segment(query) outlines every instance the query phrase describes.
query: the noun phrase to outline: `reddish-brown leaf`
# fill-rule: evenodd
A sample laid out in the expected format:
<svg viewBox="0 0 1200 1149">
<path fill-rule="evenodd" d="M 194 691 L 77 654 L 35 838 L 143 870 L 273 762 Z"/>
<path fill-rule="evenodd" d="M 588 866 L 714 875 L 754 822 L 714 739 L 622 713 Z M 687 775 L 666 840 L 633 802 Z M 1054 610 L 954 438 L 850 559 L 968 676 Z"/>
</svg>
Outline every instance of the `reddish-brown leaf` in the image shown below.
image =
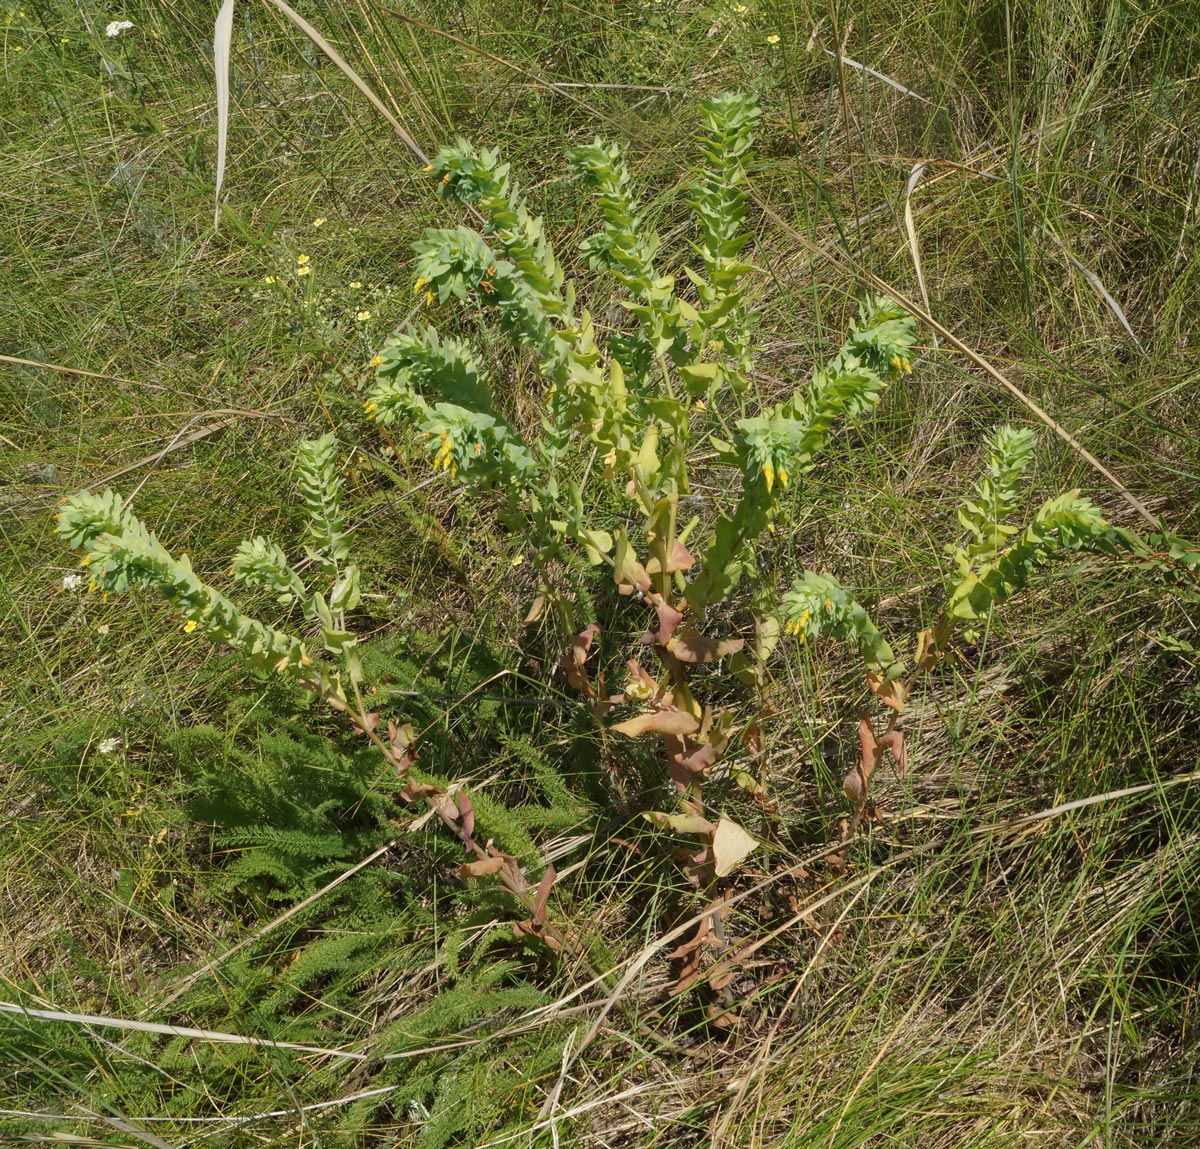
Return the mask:
<svg viewBox="0 0 1200 1149">
<path fill-rule="evenodd" d="M 929 628 L 918 633 L 915 660 L 918 667 L 924 670 L 928 670 L 936 663 L 938 652 L 934 631 Z"/>
<path fill-rule="evenodd" d="M 407 802 L 411 803 L 421 798 L 434 799 L 445 793 L 436 785 L 409 780 L 400 796 Z"/>
<path fill-rule="evenodd" d="M 535 929 L 541 929 L 544 922 L 546 905 L 551 888 L 557 876 L 556 868 L 552 864 L 545 871 L 539 884 L 535 900 L 535 904 L 531 923 Z"/>
<path fill-rule="evenodd" d="M 890 750 L 897 765 L 897 771 L 901 780 L 906 779 L 908 766 L 908 756 L 906 739 L 903 731 L 893 728 L 880 739 L 881 744 Z"/>
<path fill-rule="evenodd" d="M 868 671 L 866 677 L 869 688 L 877 695 L 884 704 L 900 714 L 904 713 L 905 699 L 905 688 L 903 682 L 899 680 L 885 681 L 884 677 Z"/>
<path fill-rule="evenodd" d="M 471 862 L 465 863 L 459 868 L 460 875 L 464 878 L 478 878 L 486 875 L 498 873 L 504 867 L 506 860 L 505 855 L 501 854 Z"/>
<path fill-rule="evenodd" d="M 699 728 L 699 721 L 689 713 L 677 710 L 654 710 L 614 725 L 612 729 L 631 737 L 637 737 L 645 733 L 656 733 L 668 735 L 690 734 Z"/>
<path fill-rule="evenodd" d="M 872 724 L 868 718 L 864 717 L 859 721 L 858 732 L 860 743 L 860 761 L 843 779 L 843 791 L 849 799 L 859 805 L 865 802 L 871 779 L 879 763 L 882 753 L 882 746 L 875 736 Z"/>
<path fill-rule="evenodd" d="M 715 661 L 741 650 L 745 644 L 744 639 L 722 640 L 711 639 L 692 627 L 686 627 L 674 634 L 667 644 L 667 649 L 681 661 L 689 663 L 705 663 Z"/>
<path fill-rule="evenodd" d="M 369 735 L 375 731 L 381 720 L 380 714 L 376 712 L 367 712 L 361 715 L 351 715 L 352 724 L 363 733 Z"/>
<path fill-rule="evenodd" d="M 461 837 L 469 851 L 473 846 L 472 837 L 475 824 L 475 815 L 472 804 L 467 794 L 460 790 L 456 796 L 457 807 L 461 818 Z"/>
<path fill-rule="evenodd" d="M 398 776 L 403 777 L 416 758 L 415 745 L 415 735 L 411 724 L 399 724 L 389 721 L 387 726 L 388 744 L 394 760 Z"/>
<path fill-rule="evenodd" d="M 647 631 L 641 638 L 642 643 L 646 645 L 658 644 L 665 646 L 670 642 L 676 628 L 683 619 L 682 613 L 663 600 L 659 596 L 655 596 L 656 601 L 652 603 L 658 617 L 658 631 Z"/>
<path fill-rule="evenodd" d="M 563 666 L 570 685 L 590 698 L 595 697 L 596 693 L 588 677 L 585 665 L 596 634 L 601 630 L 598 624 L 592 623 L 580 633 L 571 637 L 571 651 L 563 657 Z"/>
<path fill-rule="evenodd" d="M 691 569 L 695 562 L 695 558 L 687 548 L 676 539 L 673 544 L 672 552 L 667 560 L 666 573 Z M 645 565 L 645 571 L 652 575 L 662 573 L 662 565 L 658 557 L 651 557 Z"/>
</svg>

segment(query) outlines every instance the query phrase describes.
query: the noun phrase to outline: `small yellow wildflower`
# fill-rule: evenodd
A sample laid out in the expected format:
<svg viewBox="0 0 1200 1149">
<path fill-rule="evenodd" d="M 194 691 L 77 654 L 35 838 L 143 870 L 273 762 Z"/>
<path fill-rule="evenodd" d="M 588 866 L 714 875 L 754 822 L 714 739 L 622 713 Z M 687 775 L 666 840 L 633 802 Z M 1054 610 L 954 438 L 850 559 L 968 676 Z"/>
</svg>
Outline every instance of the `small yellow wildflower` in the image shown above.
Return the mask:
<svg viewBox="0 0 1200 1149">
<path fill-rule="evenodd" d="M 519 553 L 512 559 L 511 566 L 515 568 L 519 566 L 525 562 L 525 556 L 523 553 Z"/>
<path fill-rule="evenodd" d="M 299 254 L 296 259 L 296 263 L 302 266 L 308 264 L 310 261 L 310 257 L 306 254 Z"/>
<path fill-rule="evenodd" d="M 300 276 L 305 276 L 311 274 L 311 268 L 307 266 L 303 266 L 297 269 L 297 274 Z"/>
<path fill-rule="evenodd" d="M 777 45 L 780 41 L 780 35 L 773 33 L 767 36 L 766 42 L 771 45 Z"/>
<path fill-rule="evenodd" d="M 382 359 L 381 355 L 376 354 L 370 361 L 369 366 L 373 367 L 377 367 L 382 363 Z"/>
<path fill-rule="evenodd" d="M 413 291 L 414 295 L 419 294 L 421 290 L 425 287 L 427 281 L 424 276 L 419 276 L 416 281 Z"/>
<path fill-rule="evenodd" d="M 735 5 L 734 12 L 740 15 L 746 13 L 748 9 L 747 6 L 743 4 Z"/>
<path fill-rule="evenodd" d="M 428 172 L 433 170 L 433 164 L 426 164 L 421 171 Z"/>
<path fill-rule="evenodd" d="M 355 280 L 350 282 L 349 287 L 356 290 L 361 288 L 362 286 L 360 281 Z"/>
<path fill-rule="evenodd" d="M 194 620 L 189 620 L 184 624 L 183 629 L 184 633 L 191 633 L 198 627 L 198 621 Z"/>
<path fill-rule="evenodd" d="M 270 275 L 266 275 L 263 280 L 264 283 L 270 285 L 277 283 L 276 277 Z"/>
<path fill-rule="evenodd" d="M 432 306 L 434 299 L 432 290 L 426 290 L 426 304 Z"/>
<path fill-rule="evenodd" d="M 827 611 L 832 611 L 833 607 L 833 601 L 829 598 L 825 598 L 825 607 Z"/>
<path fill-rule="evenodd" d="M 323 226 L 326 222 L 326 217 L 319 217 L 313 221 L 312 226 L 314 228 L 319 228 Z"/>
<path fill-rule="evenodd" d="M 81 560 L 80 565 L 82 567 L 86 567 L 90 565 L 92 560 L 91 555 L 87 555 Z"/>
<path fill-rule="evenodd" d="M 372 401 L 365 403 L 364 408 L 366 414 L 373 415 L 377 408 L 376 403 Z"/>
<path fill-rule="evenodd" d="M 356 319 L 359 321 L 368 321 L 371 317 L 371 312 L 368 310 L 360 310 L 356 315 Z"/>
</svg>

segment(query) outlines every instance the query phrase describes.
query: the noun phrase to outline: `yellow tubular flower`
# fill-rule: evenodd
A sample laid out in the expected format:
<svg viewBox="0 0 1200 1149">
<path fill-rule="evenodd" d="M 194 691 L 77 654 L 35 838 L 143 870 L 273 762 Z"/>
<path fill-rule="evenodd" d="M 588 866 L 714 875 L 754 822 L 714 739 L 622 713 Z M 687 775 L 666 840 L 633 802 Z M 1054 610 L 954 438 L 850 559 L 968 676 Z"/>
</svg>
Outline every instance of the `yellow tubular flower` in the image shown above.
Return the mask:
<svg viewBox="0 0 1200 1149">
<path fill-rule="evenodd" d="M 364 406 L 365 412 L 369 415 L 373 415 L 376 410 L 376 403 L 372 401 L 373 402 L 367 402 Z"/>
<path fill-rule="evenodd" d="M 786 468 L 781 467 L 778 472 L 778 479 L 782 487 L 787 487 L 789 479 Z"/>
<path fill-rule="evenodd" d="M 427 281 L 422 275 L 416 281 L 413 292 L 414 295 L 418 294 L 425 286 Z"/>
<path fill-rule="evenodd" d="M 773 490 L 775 475 L 771 462 L 766 462 L 762 468 L 762 472 L 768 493 Z"/>
</svg>

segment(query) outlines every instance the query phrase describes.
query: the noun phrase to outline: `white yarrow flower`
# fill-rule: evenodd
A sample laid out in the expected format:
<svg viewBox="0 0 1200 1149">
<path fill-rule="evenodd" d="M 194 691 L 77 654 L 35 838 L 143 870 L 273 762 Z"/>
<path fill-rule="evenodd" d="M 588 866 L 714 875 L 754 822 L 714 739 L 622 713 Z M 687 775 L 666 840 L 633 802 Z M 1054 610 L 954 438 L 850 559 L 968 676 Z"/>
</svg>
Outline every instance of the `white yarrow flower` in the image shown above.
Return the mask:
<svg viewBox="0 0 1200 1149">
<path fill-rule="evenodd" d="M 114 737 L 110 737 L 102 740 L 97 745 L 97 749 L 100 754 L 111 754 L 120 748 L 120 740 Z"/>
<path fill-rule="evenodd" d="M 112 21 L 106 27 L 105 31 L 108 38 L 114 38 L 120 36 L 123 32 L 134 29 L 134 25 L 131 21 L 123 20 L 121 21 Z"/>
<path fill-rule="evenodd" d="M 70 592 L 74 592 L 80 590 L 84 583 L 83 576 L 73 573 L 63 577 L 62 582 L 63 589 Z"/>
</svg>

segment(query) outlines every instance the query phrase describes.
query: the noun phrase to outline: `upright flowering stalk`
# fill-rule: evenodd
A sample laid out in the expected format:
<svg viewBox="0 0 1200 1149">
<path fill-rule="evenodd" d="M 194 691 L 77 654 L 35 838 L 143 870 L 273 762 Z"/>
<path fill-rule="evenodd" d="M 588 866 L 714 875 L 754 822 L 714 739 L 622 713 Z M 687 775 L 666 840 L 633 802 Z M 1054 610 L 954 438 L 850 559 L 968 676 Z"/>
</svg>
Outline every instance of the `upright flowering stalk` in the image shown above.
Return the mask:
<svg viewBox="0 0 1200 1149">
<path fill-rule="evenodd" d="M 362 674 L 356 635 L 347 628 L 346 615 L 360 604 L 359 568 L 349 561 L 349 541 L 341 506 L 341 482 L 336 463 L 336 441 L 331 434 L 299 444 L 296 463 L 297 486 L 307 515 L 307 554 L 324 589 L 311 588 L 289 561 L 282 547 L 260 535 L 239 544 L 230 572 L 243 586 L 271 590 L 282 607 L 298 605 L 307 621 L 319 625 L 322 644 L 333 661 L 313 660 L 298 637 L 247 614 L 230 599 L 195 575 L 188 556 L 174 557 L 112 491 L 78 494 L 66 500 L 58 517 L 58 533 L 74 548 L 85 550 L 82 564 L 88 571 L 93 589 L 115 594 L 138 588 L 154 588 L 183 614 L 188 634 L 198 629 L 211 641 L 228 644 L 240 652 L 251 670 L 284 673 L 340 709 L 351 709 L 345 685 L 355 693 Z"/>
<path fill-rule="evenodd" d="M 1095 505 L 1074 491 L 1046 501 L 1023 530 L 1005 521 L 1015 512 L 1019 499 L 1019 482 L 1032 457 L 1036 441 L 1033 432 L 1003 425 L 994 432 L 985 446 L 985 473 L 959 507 L 958 518 L 968 535 L 964 543 L 949 547 L 955 568 L 946 585 L 944 606 L 933 626 L 917 635 L 913 669 L 897 658 L 882 633 L 849 590 L 830 575 L 807 571 L 782 599 L 783 631 L 802 640 L 826 637 L 854 644 L 862 657 L 868 687 L 892 712 L 882 734 L 877 735 L 869 716 L 860 720 L 861 759 L 844 781 L 844 790 L 855 805 L 854 819 L 846 828 L 851 835 L 866 809 L 869 784 L 885 749 L 890 751 L 903 773 L 908 761 L 904 733 L 896 725 L 917 678 L 932 667 L 947 648 L 958 625 L 978 621 L 1021 589 L 1035 572 L 1060 553 L 1089 548 L 1109 550 L 1120 540 Z"/>
<path fill-rule="evenodd" d="M 79 493 L 67 499 L 57 517 L 57 531 L 72 548 L 84 550 L 82 562 L 90 577 L 92 588 L 108 594 L 120 594 L 135 588 L 154 588 L 183 614 L 185 619 L 196 624 L 211 641 L 229 644 L 239 651 L 253 670 L 274 670 L 298 679 L 304 677 L 313 663 L 300 639 L 243 613 L 232 601 L 197 577 L 186 554 L 175 559 L 144 524 L 124 506 L 120 496 L 108 489 L 102 494 Z"/>
</svg>

